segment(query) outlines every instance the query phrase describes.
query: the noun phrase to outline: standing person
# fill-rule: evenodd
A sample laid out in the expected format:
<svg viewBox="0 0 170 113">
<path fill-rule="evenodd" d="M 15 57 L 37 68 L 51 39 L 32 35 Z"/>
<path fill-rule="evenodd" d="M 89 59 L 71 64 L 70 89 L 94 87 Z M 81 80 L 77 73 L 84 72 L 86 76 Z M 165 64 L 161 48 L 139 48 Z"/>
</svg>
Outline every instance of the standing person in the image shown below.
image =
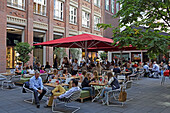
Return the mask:
<svg viewBox="0 0 170 113">
<path fill-rule="evenodd" d="M 29 83 L 30 84 L 29 87 L 32 91 L 33 90 L 34 93 L 35 103 L 37 106 L 38 109 L 40 107 L 40 103 L 39 102 L 45 94 L 46 92 L 46 91 L 43 87 L 43 83 L 41 77 L 38 75 L 40 75 L 39 71 L 36 71 L 35 74 L 35 76 L 31 77 Z M 38 92 L 40 94 L 38 97 Z"/>
<path fill-rule="evenodd" d="M 72 71 L 73 69 L 72 75 L 76 75 L 78 71 L 78 59 L 75 59 L 75 60 L 72 65 Z"/>
<path fill-rule="evenodd" d="M 96 68 L 95 68 L 100 76 L 102 73 L 102 69 L 103 69 L 101 65 L 100 66 L 100 62 L 97 62 Z"/>
<path fill-rule="evenodd" d="M 101 94 L 100 94 L 100 98 L 102 98 L 105 93 L 111 90 L 119 89 L 120 87 L 119 83 L 116 77 L 112 74 L 112 72 L 109 72 L 107 73 L 107 78 L 109 79 L 106 82 L 107 85 L 109 85 L 109 87 L 104 87 Z M 108 97 L 105 95 L 105 97 Z M 106 99 L 107 99 L 107 98 Z"/>
<path fill-rule="evenodd" d="M 58 67 L 57 56 L 54 61 L 53 69 L 54 68 L 56 68 L 57 70 Z"/>
</svg>

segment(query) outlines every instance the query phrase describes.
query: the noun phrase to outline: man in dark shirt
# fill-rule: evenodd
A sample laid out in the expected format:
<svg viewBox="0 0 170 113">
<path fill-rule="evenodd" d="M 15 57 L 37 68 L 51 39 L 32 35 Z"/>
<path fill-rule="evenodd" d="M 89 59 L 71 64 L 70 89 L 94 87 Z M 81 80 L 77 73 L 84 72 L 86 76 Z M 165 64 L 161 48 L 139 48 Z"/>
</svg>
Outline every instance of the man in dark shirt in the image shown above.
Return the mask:
<svg viewBox="0 0 170 113">
<path fill-rule="evenodd" d="M 116 63 L 114 70 L 113 68 L 113 72 L 115 72 L 115 74 L 122 72 L 120 70 L 120 69 Z"/>
</svg>

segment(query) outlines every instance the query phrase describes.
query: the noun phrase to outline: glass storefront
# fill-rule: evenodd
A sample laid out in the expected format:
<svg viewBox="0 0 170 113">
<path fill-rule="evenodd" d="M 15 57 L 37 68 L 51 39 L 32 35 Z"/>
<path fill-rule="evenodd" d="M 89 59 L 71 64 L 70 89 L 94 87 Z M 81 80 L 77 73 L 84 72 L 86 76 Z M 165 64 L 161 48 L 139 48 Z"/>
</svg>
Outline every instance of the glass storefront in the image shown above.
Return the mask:
<svg viewBox="0 0 170 113">
<path fill-rule="evenodd" d="M 112 60 L 113 58 L 116 59 L 120 59 L 121 58 L 120 53 L 112 53 Z M 123 61 L 126 60 L 124 61 L 128 61 L 129 55 L 129 53 L 123 53 L 122 56 Z"/>
<path fill-rule="evenodd" d="M 6 56 L 6 68 L 15 68 L 16 65 L 18 61 L 17 62 L 17 57 L 18 55 L 15 50 L 16 43 L 21 42 L 22 42 L 22 40 L 23 30 L 21 29 L 13 28 L 11 27 L 7 27 L 7 41 Z"/>
<path fill-rule="evenodd" d="M 43 56 L 44 51 L 43 46 L 35 46 L 34 50 L 33 51 L 34 60 L 34 64 L 38 63 L 39 61 L 42 66 L 44 62 L 43 63 L 43 58 L 44 54 Z M 33 41 L 34 45 L 36 43 L 40 43 L 45 41 L 45 38 L 46 34 L 44 33 L 38 32 L 34 32 L 34 36 Z"/>
<path fill-rule="evenodd" d="M 141 60 L 141 52 L 133 52 L 135 53 L 131 53 L 131 61 L 133 62 L 137 62 L 135 61 L 140 62 Z"/>
</svg>

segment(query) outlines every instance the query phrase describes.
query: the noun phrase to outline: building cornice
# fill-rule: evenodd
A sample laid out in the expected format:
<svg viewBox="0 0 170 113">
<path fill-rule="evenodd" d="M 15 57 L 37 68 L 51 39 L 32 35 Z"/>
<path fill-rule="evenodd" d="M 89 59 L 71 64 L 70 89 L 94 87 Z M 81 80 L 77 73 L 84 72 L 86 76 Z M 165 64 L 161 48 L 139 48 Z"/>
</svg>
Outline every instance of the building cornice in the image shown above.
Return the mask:
<svg viewBox="0 0 170 113">
<path fill-rule="evenodd" d="M 9 23 L 19 25 L 26 26 L 27 24 L 27 20 L 26 19 L 13 16 L 7 15 L 7 23 Z"/>
</svg>

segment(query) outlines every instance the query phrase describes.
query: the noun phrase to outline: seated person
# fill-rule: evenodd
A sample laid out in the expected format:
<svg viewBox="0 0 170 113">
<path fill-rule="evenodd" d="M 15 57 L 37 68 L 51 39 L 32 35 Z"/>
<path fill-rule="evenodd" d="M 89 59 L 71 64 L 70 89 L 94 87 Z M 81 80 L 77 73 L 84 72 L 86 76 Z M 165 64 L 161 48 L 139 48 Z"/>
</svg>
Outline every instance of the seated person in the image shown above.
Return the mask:
<svg viewBox="0 0 170 113">
<path fill-rule="evenodd" d="M 154 62 L 152 70 L 152 72 L 160 72 L 159 67 L 159 65 L 155 62 Z"/>
<path fill-rule="evenodd" d="M 82 90 L 88 90 L 90 93 L 91 98 L 93 98 L 95 95 L 95 91 L 94 87 L 91 87 L 91 85 L 89 83 L 95 79 L 91 79 L 91 73 L 87 73 L 81 85 L 82 86 Z"/>
<path fill-rule="evenodd" d="M 58 79 L 59 76 L 58 71 L 59 70 L 54 69 L 52 77 L 52 79 Z"/>
<path fill-rule="evenodd" d="M 98 82 L 99 80 L 99 76 L 97 71 L 96 69 L 93 73 L 93 80 L 91 81 Z"/>
<path fill-rule="evenodd" d="M 69 74 L 67 68 L 64 68 L 63 73 L 63 77 L 69 77 L 67 78 L 71 77 L 71 74 Z"/>
<path fill-rule="evenodd" d="M 22 68 L 22 63 L 18 63 L 18 65 L 16 65 L 15 70 L 15 71 L 17 74 L 21 74 Z"/>
<path fill-rule="evenodd" d="M 64 98 L 68 98 L 72 93 L 80 90 L 80 88 L 78 86 L 78 81 L 76 79 L 72 79 L 70 82 L 70 83 L 72 86 L 72 88 L 67 91 L 60 85 L 57 86 L 52 92 L 53 95 L 51 96 L 49 100 L 48 105 L 44 106 L 47 107 L 51 107 L 53 102 L 53 99 L 56 98 L 60 99 Z"/>
<path fill-rule="evenodd" d="M 144 77 L 147 77 L 149 73 L 149 67 L 146 62 L 145 64 L 144 62 L 143 70 L 144 68 L 145 74 L 144 72 Z"/>
<path fill-rule="evenodd" d="M 50 67 L 49 62 L 46 62 L 45 69 L 47 69 L 51 68 L 51 65 Z"/>
<path fill-rule="evenodd" d="M 105 81 L 105 84 L 109 85 L 110 87 L 105 87 L 105 88 L 103 88 L 102 92 L 101 91 L 100 98 L 102 98 L 105 93 L 111 90 L 119 89 L 120 87 L 119 83 L 116 77 L 114 77 L 114 75 L 112 74 L 112 72 L 109 72 L 107 73 L 107 78 L 109 79 L 107 81 Z M 107 97 L 107 96 L 106 96 Z M 107 99 L 107 98 L 106 98 Z"/>
<path fill-rule="evenodd" d="M 117 74 L 121 72 L 120 67 L 119 69 L 117 64 L 115 64 L 115 66 L 113 70 L 114 73 Z"/>
<path fill-rule="evenodd" d="M 82 83 L 87 73 L 87 71 L 85 70 L 83 70 L 81 76 L 80 74 L 80 78 L 79 83 Z"/>
<path fill-rule="evenodd" d="M 44 68 L 45 67 L 41 66 L 40 73 L 45 73 Z"/>
<path fill-rule="evenodd" d="M 37 106 L 38 109 L 40 107 L 40 103 L 39 102 L 45 94 L 46 92 L 46 91 L 43 87 L 43 83 L 41 77 L 38 76 L 40 75 L 39 71 L 36 71 L 35 74 L 35 76 L 31 77 L 29 83 L 30 84 L 29 87 L 32 91 L 33 90 L 34 93 L 35 103 Z M 38 92 L 40 94 L 38 97 Z"/>
<path fill-rule="evenodd" d="M 35 74 L 34 70 L 32 66 L 31 64 L 30 69 L 28 69 L 29 74 Z"/>
<path fill-rule="evenodd" d="M 23 67 L 23 70 L 21 72 L 22 75 L 27 74 L 27 71 L 25 67 Z"/>
</svg>

